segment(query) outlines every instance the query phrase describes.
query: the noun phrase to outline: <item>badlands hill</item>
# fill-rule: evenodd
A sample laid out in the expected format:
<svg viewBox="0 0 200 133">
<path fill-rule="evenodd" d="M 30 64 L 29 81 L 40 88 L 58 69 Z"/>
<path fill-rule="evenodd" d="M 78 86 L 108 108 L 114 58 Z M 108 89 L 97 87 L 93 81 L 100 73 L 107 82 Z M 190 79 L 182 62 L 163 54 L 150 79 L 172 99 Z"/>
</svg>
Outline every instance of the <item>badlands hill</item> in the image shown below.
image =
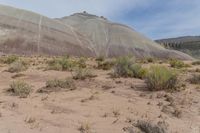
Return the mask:
<svg viewBox="0 0 200 133">
<path fill-rule="evenodd" d="M 36 13 L 7 6 L 0 5 L 0 54 L 12 54 L 35 55 L 65 55 L 84 56 L 91 57 L 100 56 L 113 57 L 125 55 L 133 55 L 140 58 L 145 57 L 170 58 L 188 59 L 192 59 L 191 57 L 183 53 L 176 51 L 168 50 L 159 45 L 153 41 L 140 34 L 131 28 L 127 26 L 109 21 L 103 17 L 100 17 L 86 13 L 77 13 L 67 17 L 52 19 Z"/>
<path fill-rule="evenodd" d="M 184 52 L 193 56 L 197 58 L 200 58 L 200 36 L 186 36 L 182 37 L 174 38 L 165 39 L 157 40 L 155 41 L 163 45 L 168 48 L 178 50 Z"/>
</svg>

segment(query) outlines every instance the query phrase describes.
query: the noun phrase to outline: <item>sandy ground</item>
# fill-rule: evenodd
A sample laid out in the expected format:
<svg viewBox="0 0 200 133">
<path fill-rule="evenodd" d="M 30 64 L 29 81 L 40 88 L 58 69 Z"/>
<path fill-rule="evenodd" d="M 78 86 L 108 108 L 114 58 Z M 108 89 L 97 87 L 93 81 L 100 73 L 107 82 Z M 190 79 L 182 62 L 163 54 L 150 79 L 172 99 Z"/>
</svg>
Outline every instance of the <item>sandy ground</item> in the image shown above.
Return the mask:
<svg viewBox="0 0 200 133">
<path fill-rule="evenodd" d="M 158 92 L 148 92 L 144 80 L 129 78 L 112 79 L 109 75 L 110 71 L 99 70 L 95 69 L 93 71 L 98 76 L 92 79 L 87 79 L 83 81 L 77 80 L 76 83 L 77 89 L 72 91 L 67 91 L 55 92 L 48 94 L 37 93 L 36 91 L 40 88 L 44 86 L 47 80 L 57 78 L 61 79 L 72 76 L 70 72 L 48 71 L 39 70 L 34 66 L 30 67 L 27 71 L 21 72 L 24 76 L 14 79 L 11 77 L 17 73 L 6 72 L 7 66 L 1 64 L 0 71 L 0 133 L 81 133 L 79 129 L 82 125 L 86 125 L 91 133 L 136 133 L 137 128 L 134 126 L 138 120 L 143 120 L 152 123 L 156 123 L 160 122 L 165 123 L 169 133 L 200 133 L 200 89 L 197 89 L 198 85 L 192 85 L 188 82 L 184 81 L 191 75 L 188 73 L 182 74 L 183 81 L 186 83 L 186 89 L 179 92 L 171 93 L 162 91 Z M 28 98 L 21 98 L 11 95 L 5 91 L 14 80 L 21 79 L 33 86 L 33 91 Z"/>
</svg>

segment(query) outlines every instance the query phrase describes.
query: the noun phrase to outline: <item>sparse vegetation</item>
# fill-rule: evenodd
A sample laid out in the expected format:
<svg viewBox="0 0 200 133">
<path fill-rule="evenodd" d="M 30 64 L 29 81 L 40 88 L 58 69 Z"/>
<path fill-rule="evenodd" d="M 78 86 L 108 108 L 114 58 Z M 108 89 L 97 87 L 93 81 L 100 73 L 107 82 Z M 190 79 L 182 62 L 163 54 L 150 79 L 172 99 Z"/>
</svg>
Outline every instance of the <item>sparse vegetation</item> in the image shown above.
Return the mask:
<svg viewBox="0 0 200 133">
<path fill-rule="evenodd" d="M 152 66 L 150 69 L 148 74 L 147 75 L 146 80 L 147 86 L 150 91 L 169 90 L 175 90 L 177 88 L 178 82 L 177 77 L 178 75 L 176 74 L 178 73 L 173 70 L 167 68 L 163 66 Z"/>
<path fill-rule="evenodd" d="M 191 65 L 200 65 L 200 61 L 195 61 L 191 63 L 193 64 Z"/>
<path fill-rule="evenodd" d="M 116 64 L 114 67 L 114 71 L 113 75 L 116 77 L 129 77 L 133 76 L 133 74 L 131 70 L 131 66 L 135 63 L 135 59 L 134 58 L 126 57 L 121 57 L 117 59 Z"/>
<path fill-rule="evenodd" d="M 195 71 L 196 72 L 200 73 L 200 68 L 196 68 Z"/>
<path fill-rule="evenodd" d="M 47 62 L 48 64 L 48 65 L 47 69 L 50 70 L 64 71 L 69 70 L 71 71 L 75 64 L 74 63 L 68 56 L 64 56 L 66 57 L 59 58 L 55 58 L 52 60 Z"/>
<path fill-rule="evenodd" d="M 166 127 L 167 127 L 165 123 L 163 122 L 161 122 L 156 125 L 152 124 L 151 122 L 147 121 L 146 121 L 141 120 L 137 122 L 136 127 L 137 127 L 142 131 L 145 133 L 167 133 L 167 131 Z"/>
<path fill-rule="evenodd" d="M 101 62 L 105 60 L 105 57 L 104 56 L 100 56 L 96 58 L 96 61 Z"/>
<path fill-rule="evenodd" d="M 185 67 L 189 67 L 189 65 L 184 63 L 185 62 L 175 59 L 171 59 L 170 62 L 170 66 L 174 68 L 180 69 Z"/>
<path fill-rule="evenodd" d="M 97 76 L 93 74 L 92 71 L 86 68 L 76 68 L 73 75 L 73 78 L 77 80 L 85 80 L 87 78 L 92 78 Z"/>
<path fill-rule="evenodd" d="M 9 87 L 8 91 L 13 93 L 13 94 L 22 98 L 25 98 L 30 94 L 31 90 L 31 86 L 28 84 L 22 81 L 15 81 L 11 84 L 10 85 L 10 89 Z"/>
<path fill-rule="evenodd" d="M 75 90 L 76 88 L 75 84 L 73 80 L 74 79 L 68 78 L 67 78 L 63 80 L 58 79 L 50 80 L 49 79 L 46 83 L 46 86 L 38 90 L 39 93 L 43 93 L 45 92 L 47 93 L 59 91 L 63 89 L 66 90 Z"/>
<path fill-rule="evenodd" d="M 113 113 L 114 117 L 119 117 L 120 115 L 120 111 L 118 109 L 114 109 L 112 113 Z"/>
<path fill-rule="evenodd" d="M 143 68 L 142 67 L 140 64 L 135 63 L 135 59 L 128 57 L 119 57 L 121 58 L 117 59 L 116 64 L 114 67 L 114 71 L 113 76 L 116 77 L 130 77 L 141 78 L 145 77 L 145 76 L 147 72 L 147 70 Z"/>
<path fill-rule="evenodd" d="M 91 125 L 87 122 L 83 123 L 82 123 L 78 129 L 81 133 L 91 133 Z"/>
<path fill-rule="evenodd" d="M 131 68 L 133 75 L 133 77 L 142 79 L 143 78 L 145 77 L 147 73 L 147 69 L 143 68 L 142 67 L 140 64 L 134 64 L 134 66 L 133 64 Z"/>
<path fill-rule="evenodd" d="M 1 57 L 0 62 L 4 63 L 5 64 L 10 64 L 18 60 L 19 58 L 19 57 L 15 55 L 11 55 L 9 56 Z"/>
<path fill-rule="evenodd" d="M 148 63 L 154 63 L 155 61 L 156 60 L 152 57 L 146 57 L 148 58 L 139 59 L 138 62 L 141 63 L 145 64 Z"/>
<path fill-rule="evenodd" d="M 86 60 L 85 58 L 81 58 L 76 62 L 77 66 L 77 67 L 84 68 L 86 68 L 87 67 Z"/>
<path fill-rule="evenodd" d="M 98 69 L 109 70 L 115 65 L 115 61 L 113 60 L 105 60 L 107 61 L 103 60 L 105 61 L 98 61 L 98 68 L 97 66 Z"/>
<path fill-rule="evenodd" d="M 9 70 L 7 71 L 12 73 L 24 71 L 28 69 L 28 65 L 25 61 L 19 60 L 16 61 L 11 64 L 10 65 L 8 69 Z"/>
<path fill-rule="evenodd" d="M 152 57 L 148 57 L 147 60 L 149 63 L 154 63 L 155 61 L 156 60 Z"/>
<path fill-rule="evenodd" d="M 200 74 L 193 74 L 191 79 L 190 80 L 191 83 L 194 84 L 200 84 Z"/>
</svg>

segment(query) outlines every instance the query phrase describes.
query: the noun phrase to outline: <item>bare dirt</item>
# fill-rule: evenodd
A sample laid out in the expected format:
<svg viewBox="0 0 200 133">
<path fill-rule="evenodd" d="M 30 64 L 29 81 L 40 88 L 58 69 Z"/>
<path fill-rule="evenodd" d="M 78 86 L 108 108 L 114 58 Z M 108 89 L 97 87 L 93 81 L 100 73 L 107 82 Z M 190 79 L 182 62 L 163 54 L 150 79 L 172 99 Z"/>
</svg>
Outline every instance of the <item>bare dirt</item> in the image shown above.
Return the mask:
<svg viewBox="0 0 200 133">
<path fill-rule="evenodd" d="M 171 93 L 163 91 L 153 92 L 148 91 L 144 80 L 129 78 L 120 78 L 114 79 L 109 76 L 110 71 L 98 70 L 93 68 L 92 71 L 98 76 L 94 78 L 83 80 L 75 80 L 77 89 L 72 91 L 63 91 L 50 93 L 48 94 L 35 92 L 40 88 L 45 86 L 46 81 L 55 78 L 61 79 L 72 76 L 71 72 L 49 71 L 51 70 L 45 71 L 41 68 L 45 65 L 42 63 L 35 63 L 27 71 L 21 72 L 19 77 L 15 77 L 16 73 L 10 73 L 5 71 L 9 66 L 2 64 L 0 66 L 0 132 L 3 133 L 78 133 L 82 132 L 103 133 L 134 133 L 141 132 L 137 126 L 138 119 L 139 120 L 148 122 L 152 124 L 163 123 L 169 133 L 200 133 L 200 90 L 199 86 L 190 84 L 187 80 L 190 76 L 191 72 L 184 73 L 181 77 L 186 86 L 185 89 L 178 92 Z M 5 91 L 14 80 L 22 80 L 32 85 L 33 90 L 28 98 L 21 98 L 9 94 Z M 39 59 L 33 59 L 37 62 L 42 62 L 43 58 Z M 96 61 L 90 61 L 89 64 L 94 65 Z M 188 68 L 193 70 L 195 67 Z"/>
</svg>

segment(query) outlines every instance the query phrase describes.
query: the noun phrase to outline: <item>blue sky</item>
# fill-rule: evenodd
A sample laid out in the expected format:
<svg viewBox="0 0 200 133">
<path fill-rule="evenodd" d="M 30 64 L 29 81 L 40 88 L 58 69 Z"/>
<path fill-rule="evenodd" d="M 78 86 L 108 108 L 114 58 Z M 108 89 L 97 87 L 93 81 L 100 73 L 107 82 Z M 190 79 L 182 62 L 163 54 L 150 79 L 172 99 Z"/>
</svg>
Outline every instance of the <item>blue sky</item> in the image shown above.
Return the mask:
<svg viewBox="0 0 200 133">
<path fill-rule="evenodd" d="M 14 6 L 20 8 L 27 9 L 53 18 L 67 16 L 76 12 L 81 12 L 85 10 L 90 13 L 98 15 L 107 17 L 109 20 L 129 25 L 136 30 L 152 39 L 166 38 L 173 37 L 191 35 L 200 35 L 200 0 L 0 0 L 0 4 L 4 4 Z"/>
</svg>

